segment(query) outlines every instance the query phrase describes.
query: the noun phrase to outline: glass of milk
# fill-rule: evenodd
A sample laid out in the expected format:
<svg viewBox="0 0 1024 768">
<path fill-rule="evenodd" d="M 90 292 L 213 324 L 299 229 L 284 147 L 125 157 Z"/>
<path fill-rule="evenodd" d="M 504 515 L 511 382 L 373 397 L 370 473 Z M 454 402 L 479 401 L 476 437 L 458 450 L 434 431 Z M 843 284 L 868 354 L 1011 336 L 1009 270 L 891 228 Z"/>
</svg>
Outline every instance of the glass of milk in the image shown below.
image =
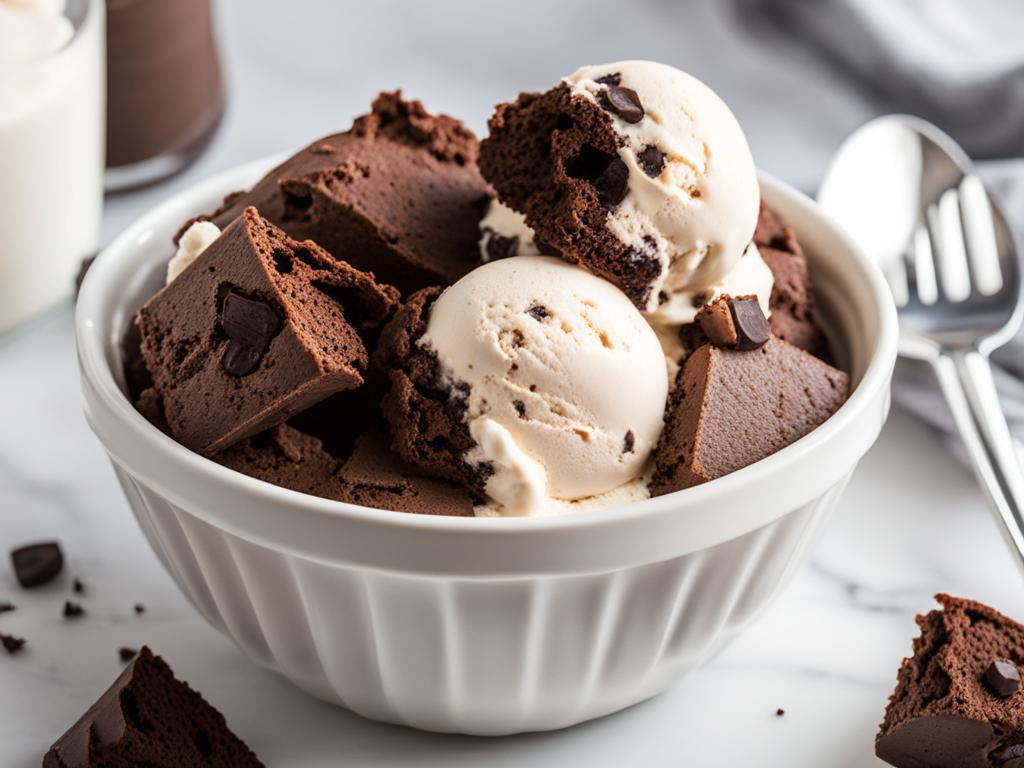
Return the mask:
<svg viewBox="0 0 1024 768">
<path fill-rule="evenodd" d="M 103 191 L 105 78 L 103 0 L 0 0 L 0 333 L 38 315 L 71 295 L 81 260 L 95 252 L 98 243 Z"/>
</svg>

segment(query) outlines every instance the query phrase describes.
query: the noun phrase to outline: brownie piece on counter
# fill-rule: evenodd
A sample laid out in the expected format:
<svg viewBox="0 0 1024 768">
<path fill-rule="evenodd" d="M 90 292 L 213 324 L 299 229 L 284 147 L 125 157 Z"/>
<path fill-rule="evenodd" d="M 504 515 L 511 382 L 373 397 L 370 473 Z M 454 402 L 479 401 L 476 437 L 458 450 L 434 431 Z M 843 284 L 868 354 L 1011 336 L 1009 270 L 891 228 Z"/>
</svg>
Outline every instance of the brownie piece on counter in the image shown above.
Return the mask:
<svg viewBox="0 0 1024 768">
<path fill-rule="evenodd" d="M 936 598 L 942 607 L 916 619 L 922 633 L 913 642 L 913 655 L 901 662 L 895 691 L 890 698 L 876 741 L 877 756 L 898 768 L 983 768 L 987 767 L 1020 768 L 1024 765 L 1024 693 L 1020 689 L 1020 670 L 1024 663 L 1024 626 L 975 601 L 939 594 Z"/>
<path fill-rule="evenodd" d="M 281 425 L 270 431 L 246 440 L 218 456 L 217 460 L 225 466 L 261 480 L 304 493 L 344 502 L 407 513 L 455 516 L 474 516 L 473 505 L 468 495 L 454 485 L 419 476 L 389 449 L 387 435 L 377 432 L 366 433 L 357 439 L 352 452 L 346 460 L 340 460 L 327 453 L 319 440 L 286 425 Z"/>
<path fill-rule="evenodd" d="M 247 208 L 200 257 L 140 310 L 136 320 L 142 336 L 141 349 L 170 434 L 184 446 L 208 456 L 287 419 L 333 393 L 362 386 L 370 357 L 362 335 L 375 334 L 397 305 L 397 290 L 333 257 L 311 241 L 297 242 L 261 217 L 255 208 Z"/>
<path fill-rule="evenodd" d="M 442 291 L 433 287 L 413 294 L 383 331 L 378 352 L 381 363 L 388 373 L 391 385 L 380 406 L 390 425 L 394 451 L 427 476 L 455 483 L 470 490 L 478 501 L 484 499 L 484 487 L 491 471 L 488 463 L 470 464 L 464 457 L 476 444 L 471 435 L 465 418 L 467 392 L 441 377 L 435 353 L 417 343 L 425 331 L 433 303 Z"/>
<path fill-rule="evenodd" d="M 245 744 L 230 731 L 223 716 L 185 683 L 177 680 L 167 663 L 144 646 L 135 656 L 114 683 L 50 749 L 44 757 L 43 768 L 75 768 L 137 766 L 152 768 L 206 768 L 210 766 L 231 766 L 235 768 L 262 768 L 263 764 Z"/>
<path fill-rule="evenodd" d="M 369 114 L 357 118 L 351 130 L 320 139 L 276 167 L 249 191 L 230 195 L 219 210 L 203 217 L 224 228 L 250 205 L 296 240 L 312 239 L 334 256 L 408 293 L 427 286 L 450 284 L 479 264 L 478 222 L 492 193 L 477 168 L 478 143 L 474 134 L 455 118 L 428 113 L 420 102 L 403 100 L 400 92 L 379 94 Z"/>
<path fill-rule="evenodd" d="M 650 487 L 651 495 L 660 495 L 697 485 L 727 474 L 769 456 L 812 431 L 836 411 L 848 397 L 849 383 L 847 375 L 783 340 L 774 337 L 758 348 L 748 351 L 705 345 L 694 351 L 679 372 L 666 409 L 665 425 L 655 452 L 656 466 Z"/>
<path fill-rule="evenodd" d="M 480 167 L 505 204 L 522 213 L 535 234 L 538 245 L 616 284 L 641 310 L 647 305 L 654 282 L 661 274 L 662 266 L 654 253 L 641 253 L 623 242 L 606 226 L 610 210 L 626 196 L 628 171 L 617 152 L 624 139 L 619 135 L 608 112 L 589 99 L 572 95 L 569 85 L 562 83 L 543 93 L 521 94 L 515 102 L 499 105 L 489 122 L 490 134 L 481 144 Z"/>
</svg>

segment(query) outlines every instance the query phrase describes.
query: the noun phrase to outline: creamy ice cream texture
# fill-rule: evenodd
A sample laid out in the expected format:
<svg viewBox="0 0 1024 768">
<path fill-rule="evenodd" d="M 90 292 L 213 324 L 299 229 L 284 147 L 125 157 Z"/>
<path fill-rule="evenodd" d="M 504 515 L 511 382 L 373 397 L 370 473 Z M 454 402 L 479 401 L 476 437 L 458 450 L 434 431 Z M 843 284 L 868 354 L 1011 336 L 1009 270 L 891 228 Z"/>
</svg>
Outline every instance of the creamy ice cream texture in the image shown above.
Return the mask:
<svg viewBox="0 0 1024 768">
<path fill-rule="evenodd" d="M 175 279 L 189 266 L 220 236 L 221 231 L 213 222 L 203 221 L 196 221 L 188 227 L 179 240 L 178 248 L 175 255 L 168 264 L 165 284 L 169 284 Z"/>
<path fill-rule="evenodd" d="M 556 514 L 605 496 L 597 507 L 647 496 L 643 477 L 661 429 L 668 387 L 664 356 L 654 331 L 625 295 L 609 282 L 555 258 L 524 256 L 490 263 L 478 268 L 446 290 L 434 304 L 422 342 L 437 355 L 440 370 L 455 392 L 466 387 L 467 425 L 477 445 L 466 458 L 473 463 L 490 463 L 494 470 L 484 489 L 493 502 L 481 514 L 533 515 Z"/>
<path fill-rule="evenodd" d="M 759 188 L 756 170 L 745 136 L 731 111 L 711 89 L 691 75 L 664 64 L 646 61 L 628 61 L 584 67 L 565 79 L 574 94 L 595 101 L 611 115 L 616 129 L 625 140 L 618 153 L 629 171 L 627 196 L 609 215 L 608 226 L 619 239 L 645 253 L 653 246 L 663 269 L 645 310 L 656 314 L 666 295 L 670 304 L 675 294 L 693 295 L 721 283 L 739 263 L 753 236 L 759 208 Z M 633 91 L 642 107 L 642 118 L 636 108 L 607 109 L 611 87 Z"/>
</svg>

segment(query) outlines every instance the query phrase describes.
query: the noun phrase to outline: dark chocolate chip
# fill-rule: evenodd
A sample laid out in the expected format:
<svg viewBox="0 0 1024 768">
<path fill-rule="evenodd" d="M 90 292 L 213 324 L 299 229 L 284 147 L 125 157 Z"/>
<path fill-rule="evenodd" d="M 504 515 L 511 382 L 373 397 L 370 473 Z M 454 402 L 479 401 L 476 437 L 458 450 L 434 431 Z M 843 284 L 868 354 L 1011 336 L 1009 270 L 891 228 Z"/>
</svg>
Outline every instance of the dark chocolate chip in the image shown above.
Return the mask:
<svg viewBox="0 0 1024 768">
<path fill-rule="evenodd" d="M 776 709 L 776 716 L 780 717 L 785 715 L 785 711 L 782 707 Z"/>
<path fill-rule="evenodd" d="M 622 453 L 632 453 L 635 449 L 635 435 L 633 430 L 628 430 L 625 435 L 623 441 L 623 446 Z"/>
<path fill-rule="evenodd" d="M 1010 696 L 1020 688 L 1020 674 L 1015 664 L 1011 661 L 1004 659 L 995 659 L 984 672 L 984 679 L 988 687 L 993 694 L 1002 698 Z"/>
<path fill-rule="evenodd" d="M 21 586 L 27 588 L 39 586 L 49 582 L 59 574 L 63 567 L 63 557 L 59 544 L 55 541 L 35 544 L 17 548 L 11 552 L 11 557 L 17 579 Z"/>
<path fill-rule="evenodd" d="M 656 178 L 663 172 L 665 165 L 665 155 L 656 147 L 652 145 L 647 145 L 638 155 L 638 161 L 641 167 L 648 176 L 652 178 Z"/>
<path fill-rule="evenodd" d="M 83 582 L 79 578 L 74 578 L 72 585 L 73 591 L 77 594 L 82 594 L 85 590 Z"/>
<path fill-rule="evenodd" d="M 771 330 L 757 300 L 753 299 L 729 299 L 729 306 L 738 339 L 736 348 L 745 351 L 757 349 L 763 346 L 771 337 Z"/>
<path fill-rule="evenodd" d="M 16 610 L 16 606 L 9 602 L 0 602 L 0 613 L 3 613 Z"/>
<path fill-rule="evenodd" d="M 513 404 L 520 418 L 526 418 L 526 407 L 524 402 L 520 400 L 514 400 Z"/>
<path fill-rule="evenodd" d="M 140 615 L 146 612 L 146 606 L 140 603 L 136 603 L 133 607 L 134 612 L 138 615 Z"/>
<path fill-rule="evenodd" d="M 519 240 L 518 236 L 511 236 L 511 237 L 500 235 L 490 228 L 485 228 L 485 235 L 486 239 L 484 248 L 489 262 L 516 256 L 518 249 Z"/>
<path fill-rule="evenodd" d="M 26 643 L 25 639 L 6 634 L 0 633 L 0 643 L 8 653 L 13 655 L 21 650 Z"/>
<path fill-rule="evenodd" d="M 79 604 L 69 600 L 64 602 L 63 615 L 66 618 L 73 618 L 82 616 L 85 612 L 84 608 Z"/>
<path fill-rule="evenodd" d="M 541 322 L 548 317 L 548 311 L 546 307 L 539 304 L 534 304 L 526 310 L 529 315 L 539 322 Z"/>
<path fill-rule="evenodd" d="M 617 206 L 626 196 L 628 192 L 628 168 L 621 158 L 615 156 L 592 182 L 601 204 L 609 208 Z"/>
<path fill-rule="evenodd" d="M 119 659 L 123 662 L 129 662 L 135 657 L 138 652 L 137 650 L 129 647 L 121 647 L 118 651 Z"/>
<path fill-rule="evenodd" d="M 637 123 L 641 121 L 645 114 L 642 104 L 638 95 L 634 90 L 616 85 L 611 85 L 601 92 L 600 99 L 602 106 L 628 123 Z"/>
<path fill-rule="evenodd" d="M 611 73 L 596 79 L 596 83 L 608 86 L 618 86 L 621 81 L 621 73 Z"/>
<path fill-rule="evenodd" d="M 232 376 L 243 377 L 256 369 L 270 341 L 280 328 L 280 320 L 272 307 L 265 302 L 248 298 L 230 290 L 225 298 L 221 318 L 221 326 L 231 342 L 222 359 L 222 368 Z"/>
<path fill-rule="evenodd" d="M 998 749 L 989 755 L 990 759 L 1002 768 L 1009 766 L 1013 768 L 1018 765 L 1022 765 L 1024 760 L 1024 744 L 1013 744 L 1002 749 Z"/>
</svg>

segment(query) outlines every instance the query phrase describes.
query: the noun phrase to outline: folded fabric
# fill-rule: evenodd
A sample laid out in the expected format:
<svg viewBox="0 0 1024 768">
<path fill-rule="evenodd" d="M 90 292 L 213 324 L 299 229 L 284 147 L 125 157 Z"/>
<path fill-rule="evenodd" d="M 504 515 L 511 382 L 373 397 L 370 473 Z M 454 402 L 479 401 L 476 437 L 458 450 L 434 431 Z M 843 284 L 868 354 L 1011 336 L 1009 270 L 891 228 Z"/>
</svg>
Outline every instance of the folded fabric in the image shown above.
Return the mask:
<svg viewBox="0 0 1024 768">
<path fill-rule="evenodd" d="M 974 157 L 1011 157 L 1024 153 L 1024 44 L 1024 3 L 992 0 L 734 0 L 740 22 L 759 34 L 771 32 L 789 42 L 807 46 L 835 65 L 876 101 L 881 111 L 911 112 L 937 123 L 961 143 Z"/>
</svg>

